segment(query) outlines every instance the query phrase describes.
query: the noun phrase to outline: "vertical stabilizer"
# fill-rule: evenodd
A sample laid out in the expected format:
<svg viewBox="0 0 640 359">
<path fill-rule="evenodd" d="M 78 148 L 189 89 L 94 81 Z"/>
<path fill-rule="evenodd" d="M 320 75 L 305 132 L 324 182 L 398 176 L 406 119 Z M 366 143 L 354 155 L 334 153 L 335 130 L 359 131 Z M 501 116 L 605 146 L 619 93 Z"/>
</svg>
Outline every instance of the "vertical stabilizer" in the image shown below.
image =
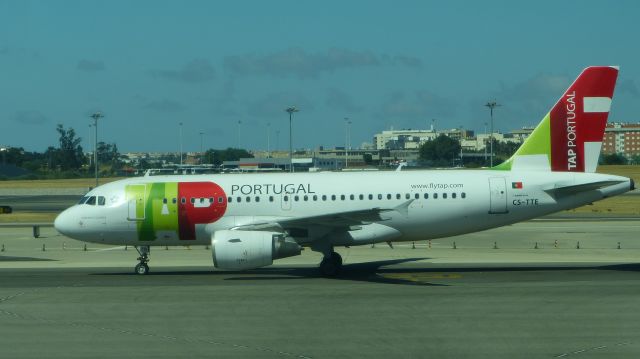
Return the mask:
<svg viewBox="0 0 640 359">
<path fill-rule="evenodd" d="M 618 73 L 618 67 L 612 66 L 597 66 L 586 68 L 553 107 L 522 145 L 511 158 L 494 168 L 498 170 L 530 170 L 572 172 L 595 172 L 598 161 L 615 85 Z"/>
</svg>

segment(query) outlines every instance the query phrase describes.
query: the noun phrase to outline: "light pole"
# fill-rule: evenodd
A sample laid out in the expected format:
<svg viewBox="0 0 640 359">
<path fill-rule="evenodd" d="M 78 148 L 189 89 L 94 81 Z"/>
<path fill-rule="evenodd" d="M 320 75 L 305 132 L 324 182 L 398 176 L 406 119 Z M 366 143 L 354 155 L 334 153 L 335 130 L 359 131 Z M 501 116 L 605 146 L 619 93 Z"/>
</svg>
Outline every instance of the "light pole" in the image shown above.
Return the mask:
<svg viewBox="0 0 640 359">
<path fill-rule="evenodd" d="M 90 116 L 94 121 L 93 125 L 95 130 L 94 154 L 94 158 L 95 178 L 95 182 L 96 188 L 98 185 L 98 158 L 97 154 L 98 134 L 98 120 L 104 117 L 100 112 L 96 112 Z"/>
<path fill-rule="evenodd" d="M 463 136 L 462 131 L 463 133 L 463 128 L 460 124 L 459 128 L 460 142 L 460 165 L 462 168 L 463 158 L 463 153 L 462 142 Z"/>
<path fill-rule="evenodd" d="M 487 127 L 487 122 L 485 122 L 484 125 L 485 142 L 484 151 L 484 161 L 486 167 L 487 151 L 486 141 Z"/>
<path fill-rule="evenodd" d="M 92 127 L 94 126 L 91 124 L 88 125 L 89 130 L 90 146 L 93 147 L 94 147 L 93 131 Z M 89 159 L 89 166 L 90 168 L 93 164 L 93 156 L 90 156 Z"/>
<path fill-rule="evenodd" d="M 267 126 L 267 158 L 270 158 L 270 124 L 268 121 Z"/>
<path fill-rule="evenodd" d="M 237 148 L 240 149 L 240 145 L 241 131 L 241 127 L 242 121 L 240 120 L 238 120 L 237 123 L 238 124 L 237 129 Z"/>
<path fill-rule="evenodd" d="M 292 106 L 285 109 L 285 111 L 289 113 L 289 136 L 289 150 L 290 168 L 290 172 L 294 172 L 293 166 L 292 153 L 292 114 L 295 112 L 299 112 L 299 110 L 294 106 Z"/>
<path fill-rule="evenodd" d="M 493 111 L 495 107 L 500 107 L 501 105 L 497 103 L 494 98 L 494 100 L 493 101 L 489 101 L 484 105 L 490 109 L 491 124 L 490 129 L 490 167 L 493 167 L 493 138 L 494 128 L 493 115 Z"/>
<path fill-rule="evenodd" d="M 199 133 L 200 137 L 200 164 L 203 164 L 204 160 L 203 145 L 203 136 L 204 132 L 200 131 Z"/>
<path fill-rule="evenodd" d="M 350 143 L 350 128 L 351 122 L 348 117 L 344 117 L 345 123 L 345 168 L 349 167 L 348 166 L 349 147 Z"/>
<path fill-rule="evenodd" d="M 182 140 L 183 130 L 183 124 L 181 121 L 179 124 L 179 148 L 180 162 L 180 166 L 182 166 L 183 162 L 183 144 Z"/>
</svg>

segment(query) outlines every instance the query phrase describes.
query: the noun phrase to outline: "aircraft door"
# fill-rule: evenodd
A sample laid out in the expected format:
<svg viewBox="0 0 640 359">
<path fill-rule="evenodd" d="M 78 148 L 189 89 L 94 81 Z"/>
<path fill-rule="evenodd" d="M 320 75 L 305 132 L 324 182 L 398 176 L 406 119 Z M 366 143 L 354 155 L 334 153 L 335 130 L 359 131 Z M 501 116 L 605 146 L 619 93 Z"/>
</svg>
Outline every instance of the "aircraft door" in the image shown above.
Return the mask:
<svg viewBox="0 0 640 359">
<path fill-rule="evenodd" d="M 127 219 L 131 221 L 141 221 L 145 219 L 145 201 L 146 185 L 144 184 L 126 185 L 126 195 L 128 206 L 128 214 Z"/>
<path fill-rule="evenodd" d="M 293 199 L 293 195 L 284 193 L 281 196 L 281 204 L 282 210 L 289 211 L 287 210 L 291 210 L 291 203 Z"/>
<path fill-rule="evenodd" d="M 507 201 L 506 182 L 505 178 L 499 177 L 495 177 L 493 178 L 489 178 L 490 196 L 490 207 L 489 214 L 500 214 L 507 213 Z"/>
</svg>

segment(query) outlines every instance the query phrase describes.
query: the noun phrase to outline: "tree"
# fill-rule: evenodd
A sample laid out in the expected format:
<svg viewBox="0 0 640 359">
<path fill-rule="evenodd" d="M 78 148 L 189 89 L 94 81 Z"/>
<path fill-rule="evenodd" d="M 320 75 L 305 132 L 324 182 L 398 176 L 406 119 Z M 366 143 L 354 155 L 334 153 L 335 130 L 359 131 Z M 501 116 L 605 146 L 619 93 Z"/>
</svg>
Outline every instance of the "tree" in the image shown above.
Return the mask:
<svg viewBox="0 0 640 359">
<path fill-rule="evenodd" d="M 81 137 L 76 138 L 75 130 L 73 128 L 65 129 L 62 124 L 58 124 L 56 129 L 59 134 L 59 147 L 56 160 L 56 165 L 59 165 L 62 170 L 77 170 L 81 168 L 83 161 L 83 151 L 81 145 Z"/>
<path fill-rule="evenodd" d="M 242 158 L 251 158 L 255 157 L 244 149 L 228 148 L 224 150 L 218 150 L 210 149 L 206 151 L 204 158 L 204 163 L 212 163 L 217 166 L 221 165 L 225 161 L 236 161 Z"/>
<path fill-rule="evenodd" d="M 98 142 L 98 159 L 101 164 L 106 164 L 111 165 L 112 169 L 116 169 L 120 168 L 122 164 L 121 159 L 121 155 L 118 150 L 116 143 L 109 144 L 104 142 Z"/>
<path fill-rule="evenodd" d="M 453 164 L 453 159 L 458 158 L 460 152 L 461 146 L 459 141 L 451 138 L 443 134 L 442 134 L 433 140 L 425 142 L 419 149 L 419 153 L 420 159 L 428 163 L 433 166 L 449 166 Z"/>
<path fill-rule="evenodd" d="M 607 165 L 626 165 L 627 163 L 627 159 L 624 155 L 617 153 L 613 154 L 601 154 L 600 160 L 600 164 Z"/>
</svg>

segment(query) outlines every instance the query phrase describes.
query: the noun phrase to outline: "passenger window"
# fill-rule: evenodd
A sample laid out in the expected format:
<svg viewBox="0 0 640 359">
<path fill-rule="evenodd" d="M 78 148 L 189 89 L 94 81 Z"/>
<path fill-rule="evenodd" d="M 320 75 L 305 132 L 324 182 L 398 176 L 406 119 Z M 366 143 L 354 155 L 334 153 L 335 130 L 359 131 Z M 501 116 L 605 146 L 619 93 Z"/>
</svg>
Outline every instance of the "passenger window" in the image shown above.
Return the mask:
<svg viewBox="0 0 640 359">
<path fill-rule="evenodd" d="M 378 199 L 381 200 L 383 199 L 383 195 L 382 194 L 378 194 Z"/>
<path fill-rule="evenodd" d="M 401 195 L 399 193 L 397 194 L 396 195 L 396 199 L 401 199 Z"/>
<path fill-rule="evenodd" d="M 327 196 L 326 195 L 322 195 L 322 197 L 321 197 L 323 201 L 326 201 L 327 200 Z"/>
<path fill-rule="evenodd" d="M 340 198 L 340 199 L 344 201 L 345 199 L 345 195 L 341 195 Z"/>
<path fill-rule="evenodd" d="M 205 201 L 205 198 L 200 198 L 200 201 L 199 201 L 202 205 Z"/>
<path fill-rule="evenodd" d="M 364 199 L 364 195 L 362 194 L 360 194 L 359 197 L 360 200 L 363 200 Z"/>
<path fill-rule="evenodd" d="M 466 196 L 465 192 L 462 192 L 461 194 L 461 198 L 464 198 L 462 199 L 466 198 Z"/>
<path fill-rule="evenodd" d="M 334 195 L 332 195 L 331 198 L 334 202 L 336 200 L 336 196 Z"/>
<path fill-rule="evenodd" d="M 416 193 L 414 197 L 415 199 L 419 199 L 420 196 L 419 193 Z"/>
<path fill-rule="evenodd" d="M 218 203 L 223 203 L 224 202 L 224 198 L 222 197 L 218 197 Z"/>
<path fill-rule="evenodd" d="M 232 197 L 228 197 L 227 201 L 228 203 L 232 203 Z"/>
<path fill-rule="evenodd" d="M 286 194 L 283 198 L 285 202 L 288 201 L 289 201 L 289 196 L 287 195 Z"/>
<path fill-rule="evenodd" d="M 457 195 L 455 194 L 457 193 L 452 193 L 452 195 L 451 195 L 453 199 L 455 199 Z"/>
<path fill-rule="evenodd" d="M 429 197 L 428 193 L 424 193 L 424 199 L 428 199 Z"/>
<path fill-rule="evenodd" d="M 184 197 L 181 198 L 181 203 L 184 204 L 186 203 L 186 198 Z"/>
<path fill-rule="evenodd" d="M 88 205 L 95 205 L 96 203 L 96 198 L 95 196 L 91 196 L 91 198 L 90 196 L 86 203 Z"/>
<path fill-rule="evenodd" d="M 98 205 L 100 206 L 104 206 L 106 202 L 106 200 L 104 196 L 99 196 L 98 199 Z"/>
<path fill-rule="evenodd" d="M 410 198 L 410 194 L 408 193 L 406 193 L 405 198 L 405 199 L 409 199 Z"/>
<path fill-rule="evenodd" d="M 259 202 L 260 201 L 260 197 L 256 196 L 255 198 L 255 202 Z"/>
<path fill-rule="evenodd" d="M 387 194 L 387 198 L 389 201 L 392 197 L 392 195 L 391 194 Z"/>
<path fill-rule="evenodd" d="M 355 197 L 352 193 L 350 196 L 350 200 L 354 200 L 355 198 Z"/>
<path fill-rule="evenodd" d="M 273 196 L 269 196 L 269 201 L 272 202 L 274 201 L 274 197 Z"/>
<path fill-rule="evenodd" d="M 162 200 L 163 204 L 167 204 L 167 198 L 163 198 L 163 202 Z"/>
<path fill-rule="evenodd" d="M 308 201 L 308 197 L 306 194 L 304 197 L 303 195 L 303 200 L 306 201 Z"/>
<path fill-rule="evenodd" d="M 371 194 L 369 194 L 368 197 L 369 200 L 373 200 L 373 195 Z"/>
<path fill-rule="evenodd" d="M 241 203 L 241 197 L 237 197 L 237 199 L 236 199 L 238 203 Z"/>
<path fill-rule="evenodd" d="M 251 201 L 251 197 L 247 196 L 246 198 L 246 202 L 250 202 Z"/>
<path fill-rule="evenodd" d="M 317 195 L 314 195 L 313 197 L 313 201 L 317 201 L 318 198 Z"/>
<path fill-rule="evenodd" d="M 433 199 L 437 199 L 438 198 L 438 194 L 436 193 L 433 194 Z"/>
<path fill-rule="evenodd" d="M 297 195 L 294 196 L 294 201 L 299 201 L 299 196 Z"/>
<path fill-rule="evenodd" d="M 172 198 L 172 203 L 175 204 L 177 203 L 177 199 L 176 198 Z"/>
<path fill-rule="evenodd" d="M 443 199 L 447 199 L 447 193 L 443 193 L 442 196 Z"/>
<path fill-rule="evenodd" d="M 211 196 L 209 199 L 209 203 L 213 203 L 214 201 L 214 200 Z"/>
<path fill-rule="evenodd" d="M 194 204 L 195 202 L 195 198 L 191 197 L 190 200 L 191 204 Z"/>
</svg>

